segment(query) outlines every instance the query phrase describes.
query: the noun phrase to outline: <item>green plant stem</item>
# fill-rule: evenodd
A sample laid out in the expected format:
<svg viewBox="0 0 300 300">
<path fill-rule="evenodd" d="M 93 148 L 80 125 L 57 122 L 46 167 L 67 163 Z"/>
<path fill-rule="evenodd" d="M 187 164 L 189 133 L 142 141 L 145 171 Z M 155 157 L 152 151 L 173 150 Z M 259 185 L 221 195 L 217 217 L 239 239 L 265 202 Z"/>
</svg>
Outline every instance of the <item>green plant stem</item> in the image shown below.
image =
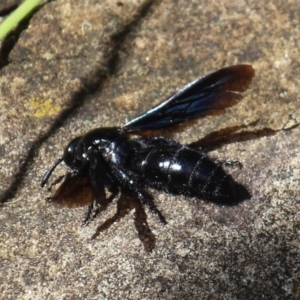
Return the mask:
<svg viewBox="0 0 300 300">
<path fill-rule="evenodd" d="M 0 41 L 12 30 L 14 29 L 16 25 L 26 17 L 39 3 L 43 1 L 44 0 L 29 0 L 25 1 L 15 10 L 0 24 Z"/>
</svg>

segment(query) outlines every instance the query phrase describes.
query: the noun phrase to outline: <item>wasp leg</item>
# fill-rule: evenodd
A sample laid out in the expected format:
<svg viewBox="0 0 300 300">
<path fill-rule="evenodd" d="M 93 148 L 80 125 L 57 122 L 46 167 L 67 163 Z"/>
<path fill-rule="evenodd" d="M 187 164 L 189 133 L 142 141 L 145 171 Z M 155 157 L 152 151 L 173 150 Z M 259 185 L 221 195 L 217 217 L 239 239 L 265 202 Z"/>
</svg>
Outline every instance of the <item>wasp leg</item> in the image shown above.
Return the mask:
<svg viewBox="0 0 300 300">
<path fill-rule="evenodd" d="M 92 221 L 103 211 L 107 208 L 108 204 L 112 202 L 114 198 L 118 195 L 119 191 L 119 189 L 117 185 L 113 186 L 112 186 L 108 189 L 111 194 L 110 195 L 107 199 L 107 205 L 99 204 L 97 200 L 96 202 L 96 199 L 89 205 L 88 210 L 86 214 L 86 216 L 82 222 L 82 226 L 87 226 Z"/>
<path fill-rule="evenodd" d="M 111 202 L 111 198 L 106 198 L 105 187 L 104 185 L 106 177 L 106 169 L 101 158 L 94 154 L 91 150 L 90 155 L 90 162 L 89 175 L 91 182 L 94 198 L 91 204 L 89 206 L 85 218 L 83 219 L 82 226 L 88 225 L 95 217 L 99 215 L 100 212 L 105 210 L 110 202 Z"/>
<path fill-rule="evenodd" d="M 82 227 L 86 226 L 92 221 L 92 217 L 91 216 L 94 209 L 94 201 L 95 203 L 94 199 L 93 201 L 88 207 L 88 209 L 84 218 L 82 222 Z"/>
<path fill-rule="evenodd" d="M 140 183 L 137 175 L 130 171 L 120 167 L 113 164 L 111 164 L 111 171 L 118 181 L 127 192 L 132 193 L 142 202 L 142 204 L 146 205 L 150 208 L 149 209 L 156 213 L 162 223 L 165 224 L 167 223 L 164 216 L 161 213 L 154 204 L 153 197 L 146 192 L 143 187 Z"/>
<path fill-rule="evenodd" d="M 240 169 L 244 168 L 243 167 L 242 163 L 241 163 L 238 161 L 225 160 L 217 158 L 217 159 L 214 160 L 215 163 L 219 165 L 233 167 L 238 167 Z"/>
<path fill-rule="evenodd" d="M 143 204 L 148 206 L 150 210 L 151 210 L 155 213 L 156 213 L 160 220 L 163 224 L 167 224 L 165 217 L 162 214 L 157 208 L 154 203 L 153 198 L 152 196 L 142 189 L 135 189 L 135 191 L 134 191 Z"/>
<path fill-rule="evenodd" d="M 103 231 L 107 229 L 113 224 L 129 213 L 129 211 L 133 208 L 129 205 L 131 204 L 126 202 L 127 198 L 126 199 L 122 193 L 119 199 L 118 198 L 117 206 L 117 210 L 115 214 L 110 218 L 108 219 L 103 223 L 99 226 L 97 228 L 95 233 L 93 234 L 92 239 L 94 239 Z"/>
</svg>

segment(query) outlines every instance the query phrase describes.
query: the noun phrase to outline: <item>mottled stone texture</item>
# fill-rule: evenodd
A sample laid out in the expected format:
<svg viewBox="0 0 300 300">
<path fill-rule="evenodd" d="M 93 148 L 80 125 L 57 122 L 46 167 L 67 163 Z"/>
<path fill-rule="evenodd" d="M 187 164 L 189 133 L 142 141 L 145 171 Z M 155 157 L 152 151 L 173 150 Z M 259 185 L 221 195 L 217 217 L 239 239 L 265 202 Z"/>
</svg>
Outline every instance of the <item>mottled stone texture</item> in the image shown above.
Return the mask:
<svg viewBox="0 0 300 300">
<path fill-rule="evenodd" d="M 300 157 L 299 153 L 300 109 L 298 90 L 300 85 L 300 1 L 208 1 L 186 0 L 144 1 L 100 1 L 56 0 L 45 5 L 33 15 L 27 28 L 23 30 L 8 56 L 8 63 L 0 71 L 0 192 L 2 201 L 9 201 L 0 208 L 0 293 L 2 299 L 300 299 Z M 256 76 L 244 99 L 225 114 L 200 120 L 176 132 L 166 133 L 182 143 L 190 143 L 216 134 L 223 139 L 210 156 L 241 161 L 245 167 L 241 170 L 231 169 L 232 176 L 247 187 L 252 195 L 252 199 L 233 207 L 218 207 L 200 200 L 154 192 L 156 204 L 169 222 L 164 227 L 157 218 L 146 209 L 149 227 L 157 241 L 153 252 L 147 252 L 138 237 L 134 224 L 134 210 L 99 235 L 96 240 L 90 240 L 97 227 L 115 213 L 115 203 L 87 228 L 79 227 L 85 209 L 58 209 L 43 202 L 50 193 L 40 187 L 40 181 L 45 171 L 61 153 L 66 143 L 72 138 L 94 127 L 120 125 L 163 99 L 175 90 L 197 77 L 225 66 L 244 62 L 254 64 Z M 61 166 L 54 175 L 64 174 L 65 169 Z"/>
<path fill-rule="evenodd" d="M 5 15 L 9 12 L 11 8 L 16 7 L 23 1 L 20 0 L 1 0 L 0 7 L 0 14 L 1 12 L 4 16 Z"/>
</svg>

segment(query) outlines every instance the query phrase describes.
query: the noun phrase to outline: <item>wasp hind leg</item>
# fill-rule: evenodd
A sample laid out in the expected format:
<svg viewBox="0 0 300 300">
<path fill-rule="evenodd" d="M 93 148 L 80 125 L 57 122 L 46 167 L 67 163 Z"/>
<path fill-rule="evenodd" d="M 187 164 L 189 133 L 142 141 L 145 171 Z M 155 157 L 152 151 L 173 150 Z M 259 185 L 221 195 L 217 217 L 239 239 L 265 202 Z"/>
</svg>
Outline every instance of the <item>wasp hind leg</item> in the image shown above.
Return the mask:
<svg viewBox="0 0 300 300">
<path fill-rule="evenodd" d="M 244 168 L 243 167 L 243 164 L 241 162 L 237 161 L 233 161 L 226 159 L 220 159 L 218 158 L 213 161 L 218 165 L 230 167 L 236 167 L 240 169 Z"/>
<path fill-rule="evenodd" d="M 150 210 L 154 212 L 159 218 L 162 223 L 165 224 L 167 223 L 164 216 L 162 214 L 157 208 L 153 200 L 153 197 L 145 191 L 137 175 L 132 172 L 121 167 L 113 164 L 112 163 L 111 168 L 112 172 L 119 182 L 123 189 L 127 193 L 132 194 L 132 195 L 137 197 L 141 202 L 143 204 L 148 206 Z"/>
</svg>

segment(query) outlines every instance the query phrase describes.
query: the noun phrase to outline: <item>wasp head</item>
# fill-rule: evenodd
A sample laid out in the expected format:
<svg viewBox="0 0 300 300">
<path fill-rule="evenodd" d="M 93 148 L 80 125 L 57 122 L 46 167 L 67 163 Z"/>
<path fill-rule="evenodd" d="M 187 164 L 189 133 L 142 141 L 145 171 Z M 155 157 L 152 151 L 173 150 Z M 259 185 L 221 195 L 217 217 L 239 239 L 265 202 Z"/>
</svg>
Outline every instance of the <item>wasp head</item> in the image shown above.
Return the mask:
<svg viewBox="0 0 300 300">
<path fill-rule="evenodd" d="M 63 156 L 57 159 L 57 160 L 53 165 L 45 174 L 42 180 L 41 185 L 42 187 L 46 184 L 56 167 L 63 161 L 64 161 L 67 166 L 73 169 L 73 168 L 75 165 L 75 159 L 77 146 L 79 141 L 81 137 L 76 137 L 78 138 L 73 139 L 66 147 L 64 151 Z"/>
</svg>

